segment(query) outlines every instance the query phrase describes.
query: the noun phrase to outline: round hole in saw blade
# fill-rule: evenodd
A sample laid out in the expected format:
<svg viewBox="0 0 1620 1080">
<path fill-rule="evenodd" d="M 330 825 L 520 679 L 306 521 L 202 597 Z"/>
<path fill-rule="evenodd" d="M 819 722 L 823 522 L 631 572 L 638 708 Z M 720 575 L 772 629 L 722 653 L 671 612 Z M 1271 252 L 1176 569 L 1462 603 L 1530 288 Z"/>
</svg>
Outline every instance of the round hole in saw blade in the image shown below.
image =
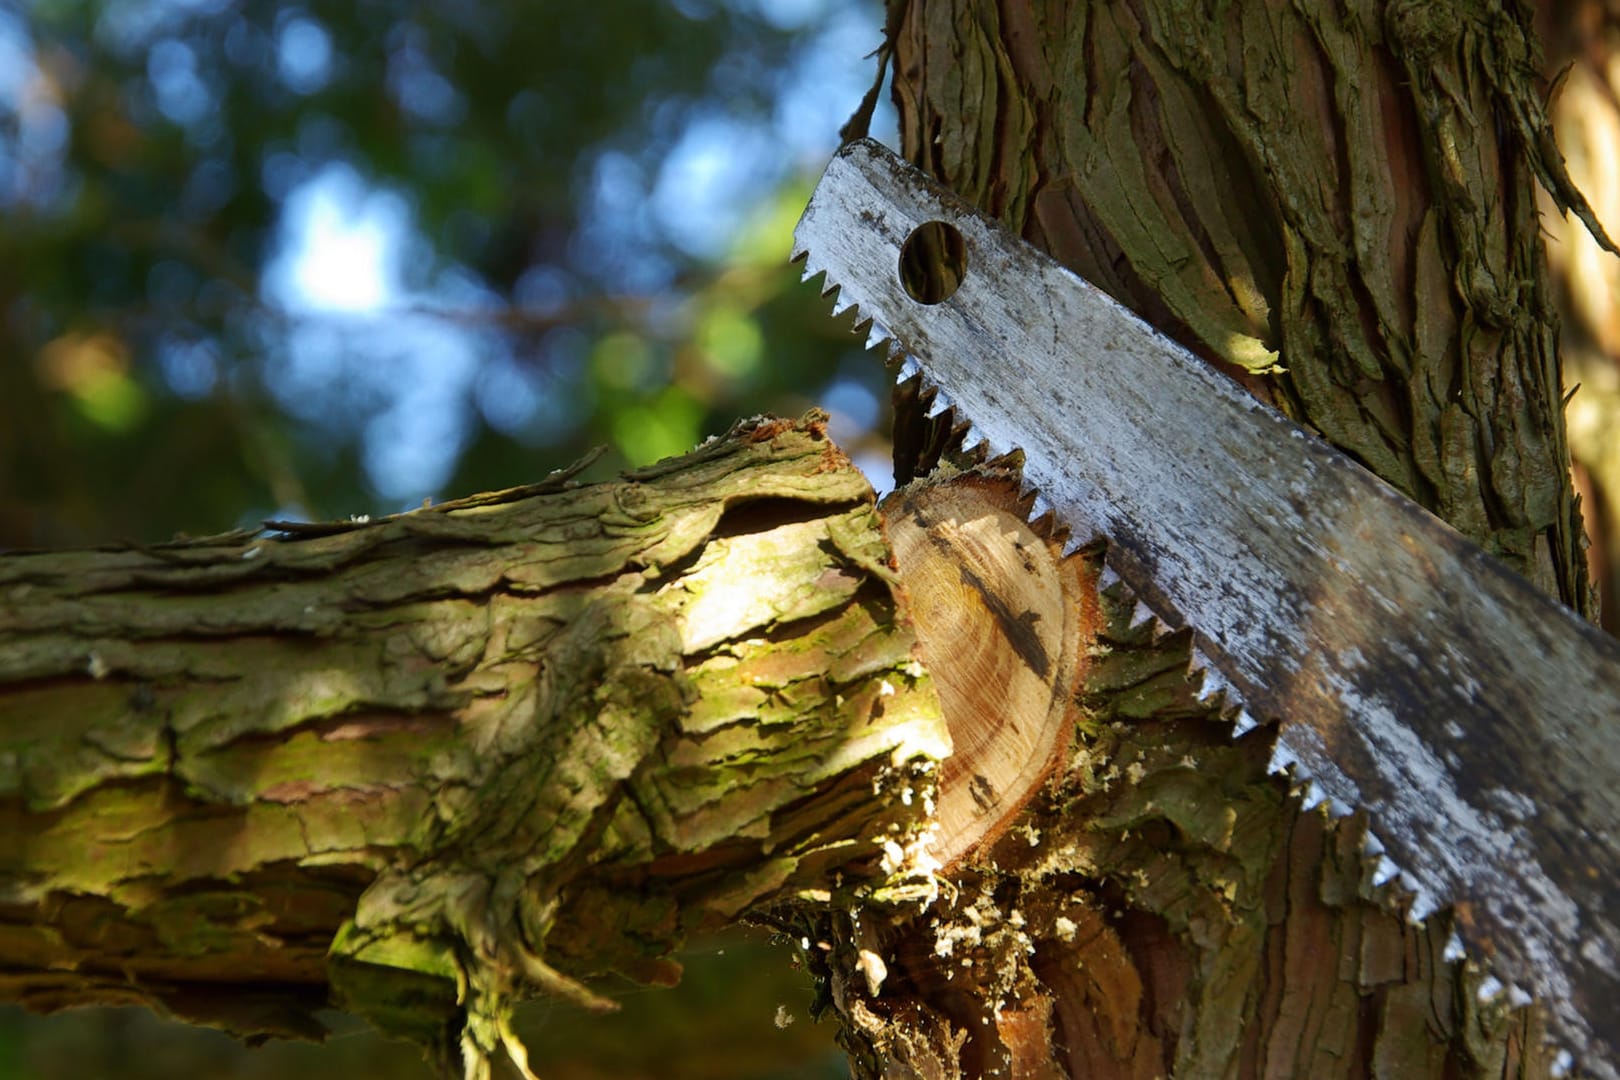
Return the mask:
<svg viewBox="0 0 1620 1080">
<path fill-rule="evenodd" d="M 948 223 L 936 220 L 924 223 L 911 232 L 901 249 L 899 269 L 900 280 L 908 295 L 920 303 L 928 305 L 938 304 L 949 298 L 957 289 L 965 274 L 967 257 L 966 244 L 961 232 Z"/>
</svg>

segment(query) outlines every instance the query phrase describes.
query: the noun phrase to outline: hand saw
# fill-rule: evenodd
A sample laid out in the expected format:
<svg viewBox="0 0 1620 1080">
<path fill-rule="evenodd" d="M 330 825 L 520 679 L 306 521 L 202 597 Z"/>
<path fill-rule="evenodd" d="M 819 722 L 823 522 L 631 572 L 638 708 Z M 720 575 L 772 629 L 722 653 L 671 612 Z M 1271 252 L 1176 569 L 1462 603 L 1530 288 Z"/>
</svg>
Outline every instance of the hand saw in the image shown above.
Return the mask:
<svg viewBox="0 0 1620 1080">
<path fill-rule="evenodd" d="M 1422 915 L 1438 901 L 1454 902 L 1461 936 L 1496 976 L 1543 999 L 1554 1035 L 1595 1076 L 1620 1079 L 1620 643 L 1581 621 L 1445 524 L 1327 444 L 1255 399 L 1094 287 L 1018 239 L 876 143 L 848 144 L 828 167 L 795 231 L 794 256 L 836 296 L 835 315 L 855 306 L 870 339 L 905 355 L 901 378 L 916 373 L 971 422 L 967 445 L 1024 453 L 1025 480 L 1037 489 L 1036 516 L 1051 508 L 1076 538 L 1107 537 L 1107 563 L 1170 627 L 1190 626 L 1198 649 L 1253 717 L 1280 723 L 1275 764 L 1318 783 L 1341 815 L 1362 806 Z M 936 281 L 937 294 L 914 299 L 900 271 L 909 238 L 932 231 L 949 239 L 962 259 L 959 280 Z"/>
</svg>

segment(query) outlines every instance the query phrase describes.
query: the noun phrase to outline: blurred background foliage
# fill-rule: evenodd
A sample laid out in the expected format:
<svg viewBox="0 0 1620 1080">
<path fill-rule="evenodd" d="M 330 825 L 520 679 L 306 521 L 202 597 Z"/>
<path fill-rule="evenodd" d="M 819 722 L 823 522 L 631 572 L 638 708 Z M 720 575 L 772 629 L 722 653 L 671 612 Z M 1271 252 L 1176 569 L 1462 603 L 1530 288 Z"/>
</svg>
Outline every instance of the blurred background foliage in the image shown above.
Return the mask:
<svg viewBox="0 0 1620 1080">
<path fill-rule="evenodd" d="M 828 408 L 835 436 L 880 483 L 888 476 L 886 377 L 787 263 L 791 225 L 873 75 L 882 17 L 877 0 L 607 0 L 600 4 L 374 0 L 0 0 L 0 550 L 201 535 L 272 518 L 340 518 L 533 481 L 599 443 L 610 448 L 590 477 L 683 451 L 744 415 Z M 808 989 L 789 973 L 787 954 L 749 939 L 694 945 L 684 988 L 664 994 L 622 989 L 627 1012 L 603 1022 L 539 1004 L 524 1020 L 544 1076 L 557 1077 L 821 1077 L 847 1074 L 826 1030 L 807 1019 Z M 0 1009 L 0 1077 L 426 1075 L 411 1051 L 350 1028 L 324 1048 L 276 1044 L 257 1051 L 129 1009 L 39 1019 Z M 874 133 L 893 135 L 893 115 L 880 110 Z"/>
<path fill-rule="evenodd" d="M 1561 319 L 1560 349 L 1566 398 L 1565 417 L 1588 536 L 1591 576 L 1599 593 L 1603 627 L 1620 634 L 1620 438 L 1620 267 L 1620 260 L 1605 252 L 1578 221 L 1559 212 L 1542 192 L 1541 209 L 1550 272 L 1559 300 Z M 1537 7 L 1538 27 L 1553 88 L 1547 108 L 1571 177 L 1585 195 L 1609 236 L 1620 236 L 1620 0 L 1544 0 Z"/>
<path fill-rule="evenodd" d="M 873 74 L 882 17 L 875 0 L 612 0 L 598 5 L 327 0 L 286 3 L 221 0 L 44 0 L 14 8 L 0 0 L 0 547 L 49 546 L 216 531 L 268 517 L 345 517 L 535 480 L 599 442 L 611 449 L 594 476 L 680 452 L 746 414 L 830 408 L 836 437 L 884 476 L 884 377 L 785 265 L 792 222 Z"/>
</svg>

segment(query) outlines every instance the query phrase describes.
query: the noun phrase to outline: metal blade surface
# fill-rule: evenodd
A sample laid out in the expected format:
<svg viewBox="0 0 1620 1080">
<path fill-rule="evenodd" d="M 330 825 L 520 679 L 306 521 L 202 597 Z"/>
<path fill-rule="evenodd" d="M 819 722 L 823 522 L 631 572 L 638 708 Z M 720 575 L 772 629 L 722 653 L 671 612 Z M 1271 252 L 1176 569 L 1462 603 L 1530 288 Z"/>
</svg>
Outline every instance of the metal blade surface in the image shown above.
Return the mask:
<svg viewBox="0 0 1620 1080">
<path fill-rule="evenodd" d="M 1249 395 L 1104 294 L 981 215 L 876 143 L 847 145 L 829 166 L 795 232 L 795 255 L 839 289 L 837 309 L 854 304 L 873 323 L 872 342 L 891 337 L 965 415 L 994 452 L 1023 449 L 1026 477 L 1078 537 L 1106 536 L 1110 566 L 1171 626 L 1191 626 L 1199 648 L 1257 717 L 1281 721 L 1280 749 L 1336 801 L 1364 808 L 1408 887 L 1455 904 L 1460 931 L 1494 973 L 1542 997 L 1555 1035 L 1593 1075 L 1620 1079 L 1620 646 L 1355 463 Z M 966 270 L 954 294 L 933 305 L 912 300 L 899 277 L 901 248 L 916 227 L 936 220 L 954 227 L 965 240 Z"/>
</svg>

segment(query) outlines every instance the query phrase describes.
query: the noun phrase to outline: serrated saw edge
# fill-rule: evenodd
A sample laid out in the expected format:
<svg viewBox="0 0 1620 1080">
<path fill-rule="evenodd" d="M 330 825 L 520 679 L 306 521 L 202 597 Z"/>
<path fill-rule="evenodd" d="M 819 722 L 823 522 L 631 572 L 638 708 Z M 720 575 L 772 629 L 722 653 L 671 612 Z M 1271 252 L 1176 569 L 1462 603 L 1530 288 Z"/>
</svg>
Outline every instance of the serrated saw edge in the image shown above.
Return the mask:
<svg viewBox="0 0 1620 1080">
<path fill-rule="evenodd" d="M 885 361 L 899 363 L 892 376 L 896 385 L 915 379 L 919 381 L 919 397 L 934 397 L 926 415 L 932 418 L 951 408 L 948 393 L 927 375 L 926 368 L 853 300 L 836 301 L 831 312 L 834 319 L 855 311 L 852 335 L 865 338 L 865 349 L 880 351 Z M 1392 860 L 1371 825 L 1364 830 L 1362 857 L 1370 864 L 1372 885 L 1381 891 L 1387 885 L 1403 885 L 1405 896 L 1385 890 L 1384 903 L 1417 926 L 1440 908 L 1439 903 Z M 1230 725 L 1229 738 L 1237 740 L 1260 726 L 1243 702 L 1241 692 L 1222 677 L 1218 668 L 1195 645 L 1190 651 L 1188 675 L 1203 676 L 1196 700 L 1206 704 L 1219 695 L 1227 704 L 1218 711 Z M 1284 742 L 1275 742 L 1267 772 L 1288 780 L 1292 795 L 1306 812 L 1325 803 L 1332 819 L 1351 817 L 1357 808 L 1328 795 Z M 1097 590 L 1123 589 L 1132 599 L 1131 631 L 1138 632 L 1146 626 L 1155 642 L 1174 630 L 1132 591 L 1108 560 L 1109 545 L 1104 544 L 1102 565 Z M 1022 452 L 1021 446 L 999 446 L 964 417 L 960 439 L 963 453 L 1002 459 Z M 1025 518 L 1032 526 L 1041 527 L 1041 519 L 1050 519 L 1044 530 L 1056 527 L 1069 531 L 1051 503 L 1020 472 L 1020 496 L 1030 500 Z M 822 297 L 840 295 L 840 288 L 825 271 L 807 268 L 800 279 L 807 282 L 823 276 Z M 1070 556 L 1093 539 L 1071 535 L 1064 546 L 1064 556 Z M 1469 959 L 1456 935 L 1458 953 L 1450 959 L 1460 962 Z M 808 260 L 808 252 L 795 252 L 794 261 Z"/>
</svg>

